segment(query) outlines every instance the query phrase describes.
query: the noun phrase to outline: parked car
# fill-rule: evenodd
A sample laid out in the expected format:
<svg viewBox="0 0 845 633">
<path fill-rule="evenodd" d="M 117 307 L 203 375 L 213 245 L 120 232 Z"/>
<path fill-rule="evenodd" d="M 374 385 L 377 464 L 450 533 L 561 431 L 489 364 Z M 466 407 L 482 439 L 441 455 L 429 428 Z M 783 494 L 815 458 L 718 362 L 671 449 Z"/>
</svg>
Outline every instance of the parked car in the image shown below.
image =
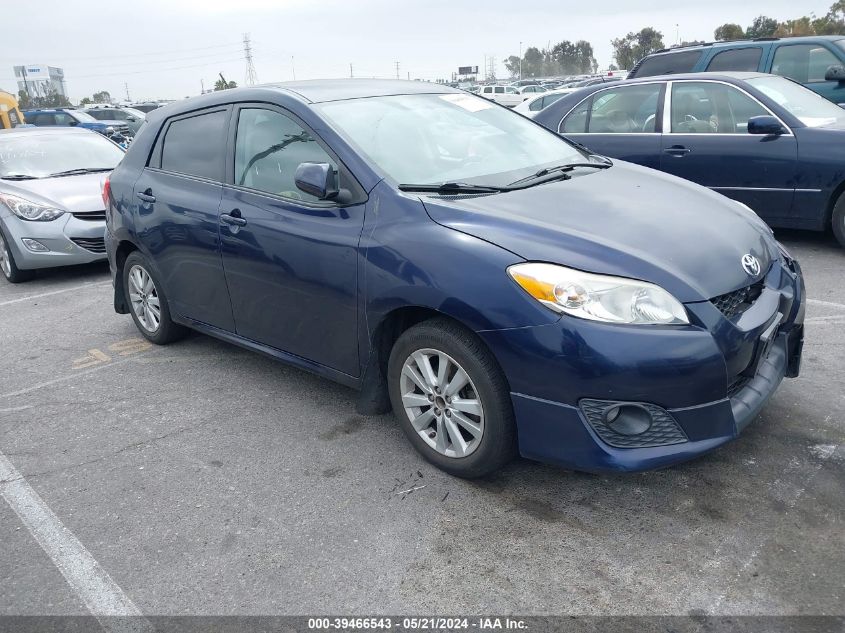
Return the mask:
<svg viewBox="0 0 845 633">
<path fill-rule="evenodd" d="M 711 43 L 666 49 L 645 57 L 630 71 L 628 78 L 640 78 L 660 75 L 708 71 L 712 72 L 741 71 L 771 73 L 789 78 L 820 94 L 834 103 L 845 105 L 845 38 L 841 35 L 782 38 L 770 38 Z"/>
<path fill-rule="evenodd" d="M 516 454 L 591 471 L 649 469 L 684 461 L 731 440 L 751 422 L 785 376 L 798 375 L 801 352 L 804 292 L 800 267 L 774 239 L 768 227 L 742 205 L 689 182 L 634 165 L 598 158 L 518 115 L 464 92 L 424 82 L 335 80 L 248 87 L 191 98 L 152 114 L 104 189 L 109 208 L 106 241 L 113 276 L 115 310 L 130 314 L 142 335 L 158 345 L 176 340 L 189 327 L 360 389 L 359 413 L 393 412 L 410 441 L 425 458 L 449 473 L 469 477 L 492 472 Z"/>
<path fill-rule="evenodd" d="M 522 79 L 511 82 L 509 85 L 518 88 L 519 88 L 531 85 L 540 85 L 540 81 L 533 79 Z"/>
<path fill-rule="evenodd" d="M 817 230 L 832 228 L 838 240 L 845 247 L 845 111 L 813 92 L 783 77 L 756 73 L 702 73 L 648 78 L 586 88 L 560 99 L 534 117 L 539 124 L 587 146 L 599 154 L 628 160 L 691 180 L 748 205 L 771 226 Z"/>
<path fill-rule="evenodd" d="M 130 107 L 118 107 L 111 106 L 105 107 L 86 108 L 84 111 L 94 118 L 101 121 L 119 121 L 125 123 L 129 128 L 133 136 L 136 134 L 145 120 L 145 113 Z"/>
<path fill-rule="evenodd" d="M 46 128 L 20 127 L 13 130 L 0 131 L 0 269 L 7 280 L 13 283 L 29 280 L 36 269 L 87 263 L 105 259 L 105 211 L 101 191 L 106 175 L 123 157 L 123 150 L 110 140 L 89 130 L 66 127 Z"/>
<path fill-rule="evenodd" d="M 155 102 L 134 103 L 131 107 L 136 110 L 140 111 L 146 114 L 158 108 L 162 107 L 162 104 Z"/>
<path fill-rule="evenodd" d="M 490 85 L 480 87 L 476 94 L 496 102 L 507 107 L 513 107 L 529 97 L 521 95 L 518 88 L 512 86 Z"/>
<path fill-rule="evenodd" d="M 536 94 L 518 104 L 514 107 L 514 111 L 532 118 L 541 110 L 563 97 L 572 92 L 572 90 L 564 88 L 547 91 L 543 93 Z"/>
<path fill-rule="evenodd" d="M 94 131 L 99 133 L 125 148 L 131 140 L 133 134 L 126 122 L 111 120 L 99 121 L 84 111 L 71 108 L 58 108 L 56 109 L 43 109 L 25 110 L 24 115 L 27 123 L 40 127 L 77 127 Z"/>
<path fill-rule="evenodd" d="M 517 89 L 520 94 L 530 96 L 535 94 L 547 92 L 549 90 L 545 86 L 539 85 L 527 85 Z"/>
</svg>

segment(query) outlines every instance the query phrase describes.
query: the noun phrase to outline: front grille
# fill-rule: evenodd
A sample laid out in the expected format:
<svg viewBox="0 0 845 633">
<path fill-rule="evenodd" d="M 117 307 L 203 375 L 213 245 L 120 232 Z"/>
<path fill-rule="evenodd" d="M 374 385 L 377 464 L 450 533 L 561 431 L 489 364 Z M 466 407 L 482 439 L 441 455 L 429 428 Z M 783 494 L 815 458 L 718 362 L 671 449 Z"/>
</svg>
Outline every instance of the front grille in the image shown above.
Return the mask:
<svg viewBox="0 0 845 633">
<path fill-rule="evenodd" d="M 81 220 L 92 221 L 104 221 L 106 218 L 106 214 L 105 210 L 101 210 L 97 211 L 79 212 L 72 213 L 73 217 Z"/>
<path fill-rule="evenodd" d="M 610 406 L 627 404 L 625 402 L 582 399 L 579 405 L 585 417 L 596 433 L 604 442 L 612 446 L 622 448 L 633 448 L 652 447 L 670 445 L 687 442 L 688 438 L 672 416 L 667 411 L 656 405 L 645 403 L 637 403 L 650 413 L 653 420 L 651 427 L 643 433 L 636 435 L 625 435 L 617 432 L 605 423 L 603 414 Z"/>
<path fill-rule="evenodd" d="M 106 253 L 105 242 L 104 238 L 69 238 L 77 245 L 93 253 L 102 254 Z"/>
<path fill-rule="evenodd" d="M 721 295 L 711 299 L 714 306 L 728 319 L 735 317 L 748 309 L 761 294 L 765 284 L 761 281 L 749 286 L 745 287 L 729 293 Z"/>
</svg>

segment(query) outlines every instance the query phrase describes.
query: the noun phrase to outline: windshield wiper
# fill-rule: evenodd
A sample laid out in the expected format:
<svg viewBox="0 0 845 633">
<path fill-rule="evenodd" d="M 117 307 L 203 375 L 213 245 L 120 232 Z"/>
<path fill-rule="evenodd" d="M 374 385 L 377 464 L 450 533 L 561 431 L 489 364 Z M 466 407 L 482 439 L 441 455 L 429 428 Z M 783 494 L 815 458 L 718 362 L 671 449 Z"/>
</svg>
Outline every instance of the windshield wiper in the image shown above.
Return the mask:
<svg viewBox="0 0 845 633">
<path fill-rule="evenodd" d="M 606 169 L 612 166 L 612 162 L 594 162 L 570 163 L 541 169 L 533 174 L 517 180 L 507 185 L 511 188 L 540 179 L 543 179 L 535 184 L 540 184 L 543 182 L 549 182 L 558 179 L 566 180 L 571 178 L 570 172 L 577 168 L 585 168 Z M 545 178 L 548 176 L 554 176 L 551 178 Z"/>
<path fill-rule="evenodd" d="M 24 174 L 10 174 L 8 175 L 0 176 L 0 179 L 7 180 L 24 180 L 37 179 L 40 177 Z"/>
<path fill-rule="evenodd" d="M 114 168 L 99 167 L 101 168 L 81 168 L 68 170 L 55 173 L 49 175 L 48 177 L 57 177 L 74 175 L 78 175 L 90 173 L 95 173 L 108 171 L 112 171 Z"/>
<path fill-rule="evenodd" d="M 397 187 L 402 191 L 415 192 L 448 193 L 496 193 L 509 190 L 505 187 L 491 186 L 457 182 L 445 182 L 437 184 L 401 184 Z"/>
</svg>

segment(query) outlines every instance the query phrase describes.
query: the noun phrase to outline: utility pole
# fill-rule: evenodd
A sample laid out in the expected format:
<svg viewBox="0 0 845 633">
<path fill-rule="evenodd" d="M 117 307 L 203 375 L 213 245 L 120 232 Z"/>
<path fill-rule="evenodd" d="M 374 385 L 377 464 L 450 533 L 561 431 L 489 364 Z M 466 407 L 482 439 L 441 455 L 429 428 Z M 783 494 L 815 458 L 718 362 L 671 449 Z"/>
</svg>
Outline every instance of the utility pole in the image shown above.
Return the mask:
<svg viewBox="0 0 845 633">
<path fill-rule="evenodd" d="M 26 66 L 25 65 L 21 67 L 22 69 L 22 76 L 25 88 L 25 91 L 28 98 L 31 99 L 28 86 L 26 70 Z"/>
<path fill-rule="evenodd" d="M 349 64 L 350 72 L 350 78 L 354 78 L 353 69 L 353 64 L 351 63 Z"/>
<path fill-rule="evenodd" d="M 523 58 L 522 51 L 522 41 L 520 41 L 519 46 L 519 78 L 521 81 L 522 77 L 522 56 Z"/>
<path fill-rule="evenodd" d="M 201 94 L 205 94 L 204 85 L 204 79 L 201 78 Z"/>
<path fill-rule="evenodd" d="M 399 70 L 400 62 L 398 61 L 395 62 L 396 72 L 396 79 L 399 79 Z"/>
<path fill-rule="evenodd" d="M 126 92 L 126 97 L 128 102 L 131 102 L 131 99 L 128 87 L 128 83 L 126 82 L 124 83 Z"/>
<path fill-rule="evenodd" d="M 295 82 L 296 78 L 295 71 L 295 66 L 294 57 L 292 54 L 291 59 L 292 73 L 293 79 Z"/>
<path fill-rule="evenodd" d="M 245 81 L 246 85 L 255 85 L 258 81 L 257 73 L 255 69 L 252 53 L 250 36 L 248 32 L 243 34 L 244 55 L 246 62 L 246 77 Z"/>
</svg>

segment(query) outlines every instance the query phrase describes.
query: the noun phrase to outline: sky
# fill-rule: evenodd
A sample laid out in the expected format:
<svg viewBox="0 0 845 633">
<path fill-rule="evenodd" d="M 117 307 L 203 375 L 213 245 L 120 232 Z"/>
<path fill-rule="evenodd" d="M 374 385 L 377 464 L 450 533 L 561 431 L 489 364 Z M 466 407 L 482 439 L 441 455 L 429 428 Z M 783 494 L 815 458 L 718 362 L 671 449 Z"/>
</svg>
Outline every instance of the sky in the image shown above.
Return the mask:
<svg viewBox="0 0 845 633">
<path fill-rule="evenodd" d="M 247 79 L 243 35 L 250 35 L 256 73 L 260 83 L 299 79 L 349 77 L 397 77 L 405 79 L 449 79 L 459 66 L 485 66 L 485 57 L 495 57 L 497 77 L 507 77 L 503 60 L 532 45 L 541 48 L 559 41 L 585 39 L 592 43 L 600 69 L 612 63 L 611 40 L 650 25 L 662 32 L 667 46 L 679 40 L 712 40 L 715 27 L 730 21 L 746 27 L 760 13 L 782 20 L 812 13 L 824 15 L 834 0 L 745 0 L 696 0 L 604 0 L 597 2 L 558 0 L 483 0 L 145 0 L 141 2 L 85 3 L 47 0 L 37 3 L 37 16 L 30 10 L 5 10 L 0 21 L 0 89 L 17 93 L 13 65 L 43 64 L 65 68 L 66 89 L 73 103 L 102 89 L 123 100 L 129 92 L 130 100 L 175 99 L 197 94 L 213 85 L 219 73 L 241 85 Z"/>
</svg>

